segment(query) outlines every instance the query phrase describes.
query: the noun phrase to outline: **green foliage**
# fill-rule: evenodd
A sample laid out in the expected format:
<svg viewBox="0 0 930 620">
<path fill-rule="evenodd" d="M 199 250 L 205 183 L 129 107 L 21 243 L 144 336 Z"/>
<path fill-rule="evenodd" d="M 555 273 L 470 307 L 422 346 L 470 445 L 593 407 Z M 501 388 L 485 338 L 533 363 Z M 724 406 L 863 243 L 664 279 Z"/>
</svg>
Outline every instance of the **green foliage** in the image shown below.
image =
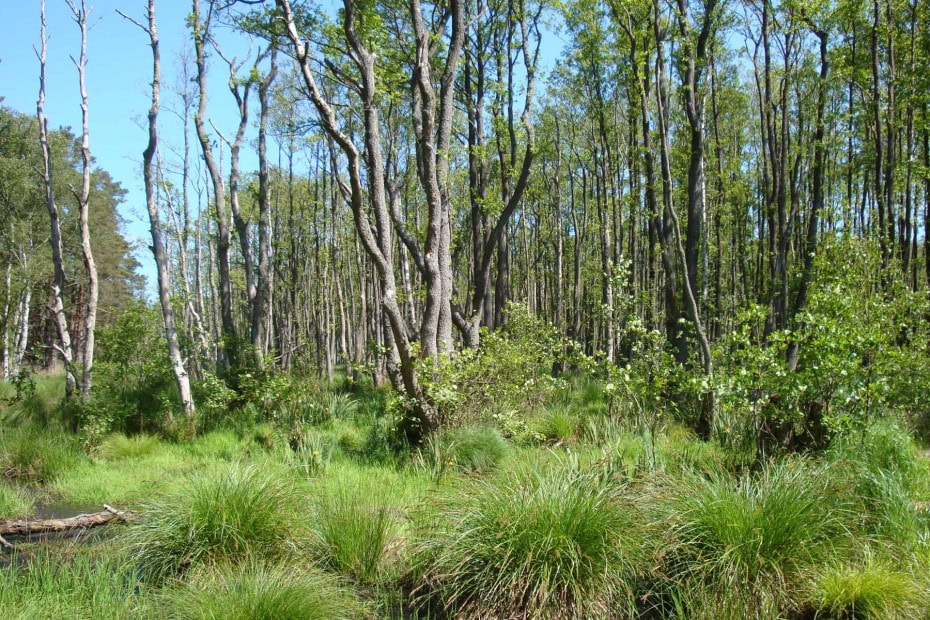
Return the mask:
<svg viewBox="0 0 930 620">
<path fill-rule="evenodd" d="M 338 394 L 334 393 L 327 396 L 326 407 L 330 418 L 340 420 L 345 420 L 353 418 L 358 412 L 359 408 L 357 401 L 347 394 Z"/>
<path fill-rule="evenodd" d="M 285 478 L 269 467 L 234 464 L 212 472 L 200 472 L 175 490 L 155 498 L 143 506 L 144 520 L 132 526 L 127 535 L 127 542 L 143 574 L 156 581 L 175 575 L 190 566 L 204 562 L 238 558 L 250 554 L 271 557 L 283 554 L 298 529 L 295 491 Z"/>
<path fill-rule="evenodd" d="M 211 620 L 219 618 L 230 620 L 350 620 L 360 617 L 362 609 L 358 602 L 332 579 L 318 571 L 289 564 L 268 565 L 253 560 L 234 564 L 224 564 L 215 568 L 197 571 L 190 581 L 165 593 L 164 598 L 173 618 L 195 620 Z"/>
<path fill-rule="evenodd" d="M 532 421 L 530 425 L 533 437 L 541 441 L 549 443 L 569 443 L 575 438 L 580 425 L 578 415 L 568 407 L 556 407 L 547 410 L 539 417 Z"/>
<path fill-rule="evenodd" d="M 193 397 L 197 407 L 199 422 L 202 428 L 207 429 L 216 428 L 229 419 L 230 413 L 236 394 L 221 378 L 211 373 L 205 373 L 201 379 L 193 383 L 192 388 Z"/>
<path fill-rule="evenodd" d="M 395 526 L 393 517 L 382 494 L 369 488 L 354 488 L 342 487 L 319 498 L 316 502 L 313 525 L 313 540 L 312 547 L 318 560 L 326 567 L 362 582 L 370 582 L 375 580 L 383 563 Z"/>
<path fill-rule="evenodd" d="M 324 474 L 333 457 L 336 447 L 331 438 L 313 429 L 301 428 L 291 437 L 285 459 L 286 464 L 294 468 L 308 478 Z"/>
<path fill-rule="evenodd" d="M 32 426 L 0 429 L 0 473 L 3 477 L 31 483 L 44 484 L 50 482 L 77 464 L 81 459 L 80 447 L 74 437 L 58 430 L 42 429 Z"/>
<path fill-rule="evenodd" d="M 160 316 L 156 308 L 147 306 L 142 302 L 136 302 L 128 307 L 111 323 L 97 329 L 97 357 L 94 367 L 94 392 L 91 401 L 69 403 L 65 413 L 82 432 L 86 445 L 95 446 L 107 435 L 114 432 L 128 434 L 144 432 L 155 433 L 162 431 L 170 415 L 177 412 L 179 400 L 164 341 Z"/>
<path fill-rule="evenodd" d="M 930 516 L 919 510 L 916 503 L 926 491 L 926 472 L 922 470 L 920 458 L 910 437 L 896 425 L 877 422 L 856 435 L 844 437 L 832 446 L 827 456 L 841 467 L 852 490 L 850 500 L 857 505 L 861 528 L 868 534 L 893 544 L 898 550 L 915 549 L 930 539 Z"/>
<path fill-rule="evenodd" d="M 567 345 L 561 341 L 556 330 L 531 314 L 525 306 L 511 303 L 508 307 L 508 321 L 506 328 L 492 332 L 482 331 L 480 348 L 476 350 L 466 348 L 458 352 L 454 357 L 442 360 L 438 368 L 433 368 L 430 360 L 422 360 L 419 375 L 425 390 L 438 409 L 443 426 L 492 423 L 491 415 L 512 402 L 529 408 L 551 397 L 564 383 L 551 377 L 553 364 L 564 355 Z"/>
<path fill-rule="evenodd" d="M 64 393 L 64 377 L 57 375 L 37 374 L 27 367 L 23 367 L 7 384 L 0 383 L 0 418 L 10 425 L 32 424 L 43 427 L 48 426 L 58 412 L 61 399 Z"/>
<path fill-rule="evenodd" d="M 619 493 L 619 489 L 599 478 L 557 469 L 544 474 L 510 475 L 499 480 L 474 482 L 449 499 L 438 499 L 434 508 L 425 508 L 418 520 L 412 560 L 422 602 L 432 602 L 455 611 L 456 617 L 481 617 L 586 618 L 615 613 L 632 604 L 632 586 L 646 547 L 641 516 Z"/>
</svg>

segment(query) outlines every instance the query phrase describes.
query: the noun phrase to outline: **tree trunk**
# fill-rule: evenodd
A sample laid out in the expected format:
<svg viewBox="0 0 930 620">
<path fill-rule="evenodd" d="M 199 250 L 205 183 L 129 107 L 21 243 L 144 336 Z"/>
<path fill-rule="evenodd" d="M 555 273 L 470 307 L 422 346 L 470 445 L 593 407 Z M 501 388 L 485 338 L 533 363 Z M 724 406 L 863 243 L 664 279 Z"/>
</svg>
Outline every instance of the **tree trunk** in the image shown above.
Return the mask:
<svg viewBox="0 0 930 620">
<path fill-rule="evenodd" d="M 195 408 L 188 374 L 180 351 L 173 308 L 171 304 L 171 286 L 168 260 L 166 256 L 156 197 L 155 185 L 156 175 L 154 162 L 158 144 L 157 117 L 160 105 L 160 61 L 159 42 L 155 14 L 155 0 L 148 0 L 147 26 L 131 20 L 138 25 L 149 35 L 153 61 L 153 72 L 151 106 L 148 113 L 148 143 L 143 153 L 143 175 L 152 242 L 151 248 L 156 263 L 159 296 L 170 363 L 178 388 L 186 420 L 190 424 L 194 422 Z"/>
<path fill-rule="evenodd" d="M 40 66 L 40 86 L 37 107 L 37 116 L 39 127 L 39 137 L 43 160 L 43 180 L 45 192 L 45 200 L 50 219 L 50 241 L 54 271 L 51 285 L 49 310 L 52 314 L 58 334 L 59 345 L 53 345 L 61 356 L 65 367 L 65 399 L 70 399 L 76 389 L 76 382 L 72 368 L 73 358 L 70 332 L 63 302 L 65 280 L 59 212 L 54 197 L 53 172 L 51 164 L 51 153 L 48 138 L 48 121 L 44 114 L 47 44 L 45 10 L 45 1 L 41 0 L 40 10 L 41 14 L 41 50 L 39 54 Z"/>
</svg>

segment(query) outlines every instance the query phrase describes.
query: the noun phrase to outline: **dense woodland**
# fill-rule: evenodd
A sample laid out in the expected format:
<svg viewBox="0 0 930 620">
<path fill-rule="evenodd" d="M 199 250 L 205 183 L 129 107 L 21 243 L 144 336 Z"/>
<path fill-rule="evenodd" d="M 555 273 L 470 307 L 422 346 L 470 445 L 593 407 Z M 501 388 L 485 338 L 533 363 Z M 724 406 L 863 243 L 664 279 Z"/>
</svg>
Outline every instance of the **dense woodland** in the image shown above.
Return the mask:
<svg viewBox="0 0 930 620">
<path fill-rule="evenodd" d="M 371 414 L 359 447 L 335 431 L 344 458 L 386 450 L 396 459 L 414 458 L 440 480 L 463 451 L 510 444 L 567 450 L 583 483 L 565 473 L 520 482 L 551 498 L 594 484 L 586 508 L 608 519 L 619 501 L 651 505 L 667 482 L 637 478 L 645 470 L 679 476 L 677 458 L 707 475 L 681 479 L 707 492 L 673 514 L 695 516 L 731 491 L 757 510 L 817 523 L 816 505 L 845 484 L 863 497 L 894 484 L 807 471 L 838 459 L 866 458 L 869 476 L 911 475 L 899 481 L 899 540 L 881 526 L 888 515 L 869 503 L 855 526 L 836 523 L 784 543 L 867 560 L 856 587 L 877 564 L 904 594 L 879 609 L 804 598 L 809 566 L 830 564 L 820 556 L 762 558 L 709 560 L 699 542 L 728 522 L 682 525 L 668 559 L 650 560 L 663 577 L 644 578 L 642 557 L 597 556 L 595 563 L 622 566 L 623 584 L 588 574 L 581 546 L 568 582 L 532 574 L 532 549 L 514 582 L 495 581 L 471 560 L 442 555 L 477 532 L 464 527 L 479 495 L 504 512 L 513 489 L 500 482 L 435 509 L 463 529 L 422 542 L 409 557 L 415 569 L 398 577 L 402 607 L 457 617 L 920 617 L 922 582 L 904 583 L 929 563 L 926 466 L 907 434 L 926 440 L 930 424 L 930 4 L 924 0 L 533 0 L 345 1 L 331 11 L 301 1 L 193 0 L 186 24 L 157 23 L 155 0 L 126 13 L 126 33 L 152 45 L 148 144 L 139 144 L 157 279 L 151 301 L 120 223 L 123 191 L 93 157 L 93 93 L 83 92 L 85 46 L 74 52 L 85 116 L 81 130 L 50 130 L 43 111 L 46 37 L 43 1 L 36 85 L 42 84 L 37 115 L 0 107 L 0 333 L 11 420 L 29 424 L 60 419 L 92 459 L 139 432 L 181 442 L 229 428 L 305 456 L 301 467 L 313 474 L 326 469 L 316 425 L 361 407 Z M 180 59 L 160 54 L 158 29 L 186 28 L 191 46 Z M 605 471 L 627 476 L 636 499 L 600 495 Z M 47 373 L 64 375 L 63 403 L 50 409 L 39 403 Z M 222 127 L 211 118 L 211 101 L 234 99 L 240 122 Z M 167 146 L 160 128 L 170 113 L 183 127 Z M 68 5 L 85 40 L 88 12 L 83 2 Z M 869 544 L 834 547 L 833 527 Z M 252 42 L 248 56 L 224 46 L 231 34 Z M 230 76 L 226 92 L 207 88 L 212 73 Z M 355 585 L 378 581 L 355 566 L 349 572 Z M 614 455 L 585 460 L 589 443 Z M 784 497 L 810 492 L 805 511 Z M 723 583 L 734 585 L 732 597 L 711 601 Z M 241 166 L 242 154 L 257 157 L 257 170 Z M 167 64 L 182 79 L 162 80 Z M 677 432 L 690 448 L 676 453 Z M 896 591 L 876 577 L 876 591 Z M 617 435 L 637 448 L 616 448 Z"/>
</svg>

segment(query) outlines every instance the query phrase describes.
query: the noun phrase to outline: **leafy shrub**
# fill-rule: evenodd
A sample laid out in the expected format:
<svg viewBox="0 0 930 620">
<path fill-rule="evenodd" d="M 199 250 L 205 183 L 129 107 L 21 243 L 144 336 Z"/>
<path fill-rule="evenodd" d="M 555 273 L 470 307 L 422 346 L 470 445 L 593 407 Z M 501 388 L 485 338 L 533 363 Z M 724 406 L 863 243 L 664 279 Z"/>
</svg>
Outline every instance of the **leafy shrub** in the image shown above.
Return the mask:
<svg viewBox="0 0 930 620">
<path fill-rule="evenodd" d="M 185 586 L 168 591 L 165 596 L 174 618 L 194 620 L 210 620 L 221 618 L 228 620 L 349 620 L 359 617 L 361 610 L 357 601 L 345 590 L 337 586 L 333 580 L 319 571 L 296 568 L 292 565 L 266 565 L 251 561 L 240 565 L 225 564 L 217 568 L 198 571 Z"/>
<path fill-rule="evenodd" d="M 563 352 L 570 348 L 559 337 L 557 330 L 531 314 L 525 305 L 511 304 L 507 306 L 508 324 L 500 330 L 481 332 L 481 343 L 479 349 L 465 348 L 452 357 L 444 360 L 436 368 L 431 360 L 423 359 L 420 375 L 424 388 L 439 410 L 441 425 L 449 427 L 489 423 L 490 414 L 509 404 L 518 403 L 531 407 L 552 398 L 566 382 L 552 378 L 553 363 L 563 358 Z"/>
<path fill-rule="evenodd" d="M 832 564 L 819 570 L 813 580 L 808 606 L 818 618 L 851 618 L 872 619 L 917 618 L 930 602 L 927 594 L 913 573 L 896 570 L 888 564 L 867 556 L 864 564 Z"/>
<path fill-rule="evenodd" d="M 156 436 L 142 434 L 129 437 L 120 433 L 114 433 L 105 438 L 97 448 L 95 452 L 96 456 L 105 460 L 114 460 L 132 458 L 140 458 L 151 454 L 159 448 L 162 444 Z"/>
<path fill-rule="evenodd" d="M 75 428 L 80 428 L 87 444 L 93 447 L 109 433 L 118 432 L 128 434 L 144 432 L 153 433 L 161 432 L 170 414 L 178 413 L 180 401 L 167 352 L 164 346 L 160 315 L 156 307 L 149 307 L 139 300 L 119 314 L 113 322 L 98 327 L 97 335 L 97 354 L 94 367 L 94 398 L 88 402 L 75 401 L 69 404 L 70 412 Z M 200 413 L 206 412 L 205 401 L 198 392 L 195 397 Z"/>
<path fill-rule="evenodd" d="M 373 493 L 368 489 L 342 487 L 330 493 L 323 494 L 316 503 L 313 529 L 314 537 L 313 547 L 318 558 L 324 566 L 360 581 L 373 581 L 377 575 L 388 546 L 394 524 L 392 516 L 379 493 Z"/>
<path fill-rule="evenodd" d="M 415 584 L 422 603 L 432 602 L 455 611 L 455 617 L 511 617 L 584 618 L 605 616 L 632 605 L 631 587 L 646 545 L 642 531 L 642 520 L 632 505 L 624 501 L 616 487 L 598 478 L 559 469 L 542 474 L 510 475 L 495 481 L 477 481 L 456 495 L 419 515 L 412 557 Z"/>
<path fill-rule="evenodd" d="M 81 457 L 80 448 L 74 438 L 60 431 L 25 426 L 0 431 L 0 471 L 3 477 L 39 484 L 47 483 L 75 465 Z"/>
<path fill-rule="evenodd" d="M 157 498 L 143 507 L 144 520 L 133 525 L 128 532 L 128 542 L 143 574 L 157 580 L 176 574 L 190 565 L 209 560 L 216 561 L 228 558 L 237 558 L 250 553 L 274 557 L 283 553 L 297 530 L 295 492 L 282 477 L 267 467 L 233 465 L 218 471 L 197 474 L 171 493 Z"/>
<path fill-rule="evenodd" d="M 31 497 L 24 491 L 19 488 L 0 483 L 0 519 L 5 519 L 18 517 L 26 515 L 32 510 L 33 502 Z"/>
<path fill-rule="evenodd" d="M 696 614 L 699 606 L 707 606 L 706 595 L 716 596 L 716 609 L 703 609 L 706 618 L 722 613 L 721 609 L 762 617 L 793 602 L 802 572 L 831 556 L 844 534 L 844 513 L 831 500 L 830 479 L 823 470 L 805 468 L 794 462 L 769 464 L 755 477 L 745 476 L 737 481 L 718 475 L 707 477 L 694 475 L 685 479 L 666 507 L 665 518 L 672 520 L 673 545 L 668 568 L 679 597 L 690 601 L 690 613 Z"/>
</svg>

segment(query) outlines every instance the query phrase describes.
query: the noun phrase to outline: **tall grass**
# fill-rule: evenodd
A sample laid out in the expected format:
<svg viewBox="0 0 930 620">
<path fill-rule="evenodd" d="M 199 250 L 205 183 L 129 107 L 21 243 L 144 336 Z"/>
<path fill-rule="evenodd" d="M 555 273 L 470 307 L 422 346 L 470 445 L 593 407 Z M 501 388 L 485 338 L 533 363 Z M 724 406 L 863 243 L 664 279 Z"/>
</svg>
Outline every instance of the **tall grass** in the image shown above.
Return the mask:
<svg viewBox="0 0 930 620">
<path fill-rule="evenodd" d="M 363 611 L 357 600 L 323 573 L 289 564 L 266 565 L 255 561 L 247 561 L 240 565 L 226 564 L 206 570 L 198 570 L 186 585 L 169 590 L 163 596 L 172 617 L 178 619 L 207 620 L 352 620 L 363 616 Z"/>
<path fill-rule="evenodd" d="M 642 527 L 642 519 L 633 506 L 622 498 L 616 487 L 596 477 L 556 469 L 543 475 L 509 475 L 498 480 L 474 482 L 448 501 L 438 500 L 435 509 L 426 508 L 419 519 L 412 557 L 414 587 L 422 604 L 434 604 L 454 611 L 454 617 L 588 618 L 605 616 L 633 606 L 633 586 L 647 546 Z"/>
<path fill-rule="evenodd" d="M 130 566 L 105 556 L 93 558 L 83 555 L 66 560 L 50 552 L 43 552 L 21 565 L 15 561 L 9 566 L 0 569 L 0 615 L 7 619 L 24 620 L 57 620 L 65 618 L 120 618 L 144 616 L 145 596 L 136 592 L 134 575 Z"/>
<path fill-rule="evenodd" d="M 855 502 L 863 535 L 872 537 L 892 548 L 902 551 L 916 550 L 930 540 L 930 513 L 918 510 L 915 501 L 930 499 L 926 477 L 917 451 L 909 435 L 896 425 L 880 421 L 857 434 L 841 438 L 832 445 L 828 456 L 844 472 L 844 476 L 852 491 L 850 499 Z"/>
<path fill-rule="evenodd" d="M 189 479 L 177 489 L 143 506 L 144 519 L 130 528 L 127 541 L 144 577 L 157 581 L 178 573 L 193 564 L 246 556 L 250 554 L 272 557 L 283 555 L 298 530 L 299 518 L 295 510 L 297 503 L 294 489 L 285 478 L 270 468 L 235 464 L 214 472 L 205 472 Z"/>
<path fill-rule="evenodd" d="M 456 469 L 468 473 L 488 473 L 496 469 L 509 452 L 509 446 L 498 430 L 488 427 L 462 427 L 435 434 L 428 438 L 426 445 L 420 451 L 420 460 L 427 465 L 437 478 L 450 469 Z"/>
<path fill-rule="evenodd" d="M 312 529 L 313 537 L 312 548 L 322 565 L 361 582 L 370 582 L 376 580 L 395 529 L 394 519 L 383 495 L 369 489 L 342 487 L 319 497 L 316 504 Z"/>
<path fill-rule="evenodd" d="M 27 492 L 20 488 L 2 483 L 0 483 L 0 519 L 6 519 L 18 517 L 26 515 L 32 510 L 33 504 L 33 499 Z"/>
<path fill-rule="evenodd" d="M 844 509 L 832 500 L 832 482 L 826 469 L 806 466 L 796 462 L 768 464 L 756 477 L 745 476 L 737 480 L 718 475 L 709 477 L 693 475 L 682 480 L 667 504 L 662 517 L 673 524 L 671 530 L 673 543 L 668 556 L 667 570 L 673 582 L 674 598 L 688 609 L 689 617 L 736 617 L 747 614 L 760 617 L 794 605 L 804 571 L 829 560 L 841 546 L 847 534 Z"/>
<path fill-rule="evenodd" d="M 141 434 L 128 437 L 120 432 L 105 437 L 95 451 L 95 456 L 104 460 L 137 459 L 152 454 L 160 447 L 161 443 L 157 436 Z"/>
<path fill-rule="evenodd" d="M 864 562 L 854 563 L 833 562 L 818 569 L 814 576 L 810 590 L 808 607 L 818 618 L 853 618 L 867 620 L 885 620 L 917 618 L 930 607 L 930 595 L 926 590 L 926 584 L 920 582 L 912 572 L 898 569 L 888 562 L 877 559 L 867 552 Z"/>
<path fill-rule="evenodd" d="M 18 427 L 0 429 L 0 473 L 4 477 L 37 484 L 46 484 L 77 464 L 82 458 L 80 447 L 75 437 L 58 430 L 25 425 Z"/>
</svg>

